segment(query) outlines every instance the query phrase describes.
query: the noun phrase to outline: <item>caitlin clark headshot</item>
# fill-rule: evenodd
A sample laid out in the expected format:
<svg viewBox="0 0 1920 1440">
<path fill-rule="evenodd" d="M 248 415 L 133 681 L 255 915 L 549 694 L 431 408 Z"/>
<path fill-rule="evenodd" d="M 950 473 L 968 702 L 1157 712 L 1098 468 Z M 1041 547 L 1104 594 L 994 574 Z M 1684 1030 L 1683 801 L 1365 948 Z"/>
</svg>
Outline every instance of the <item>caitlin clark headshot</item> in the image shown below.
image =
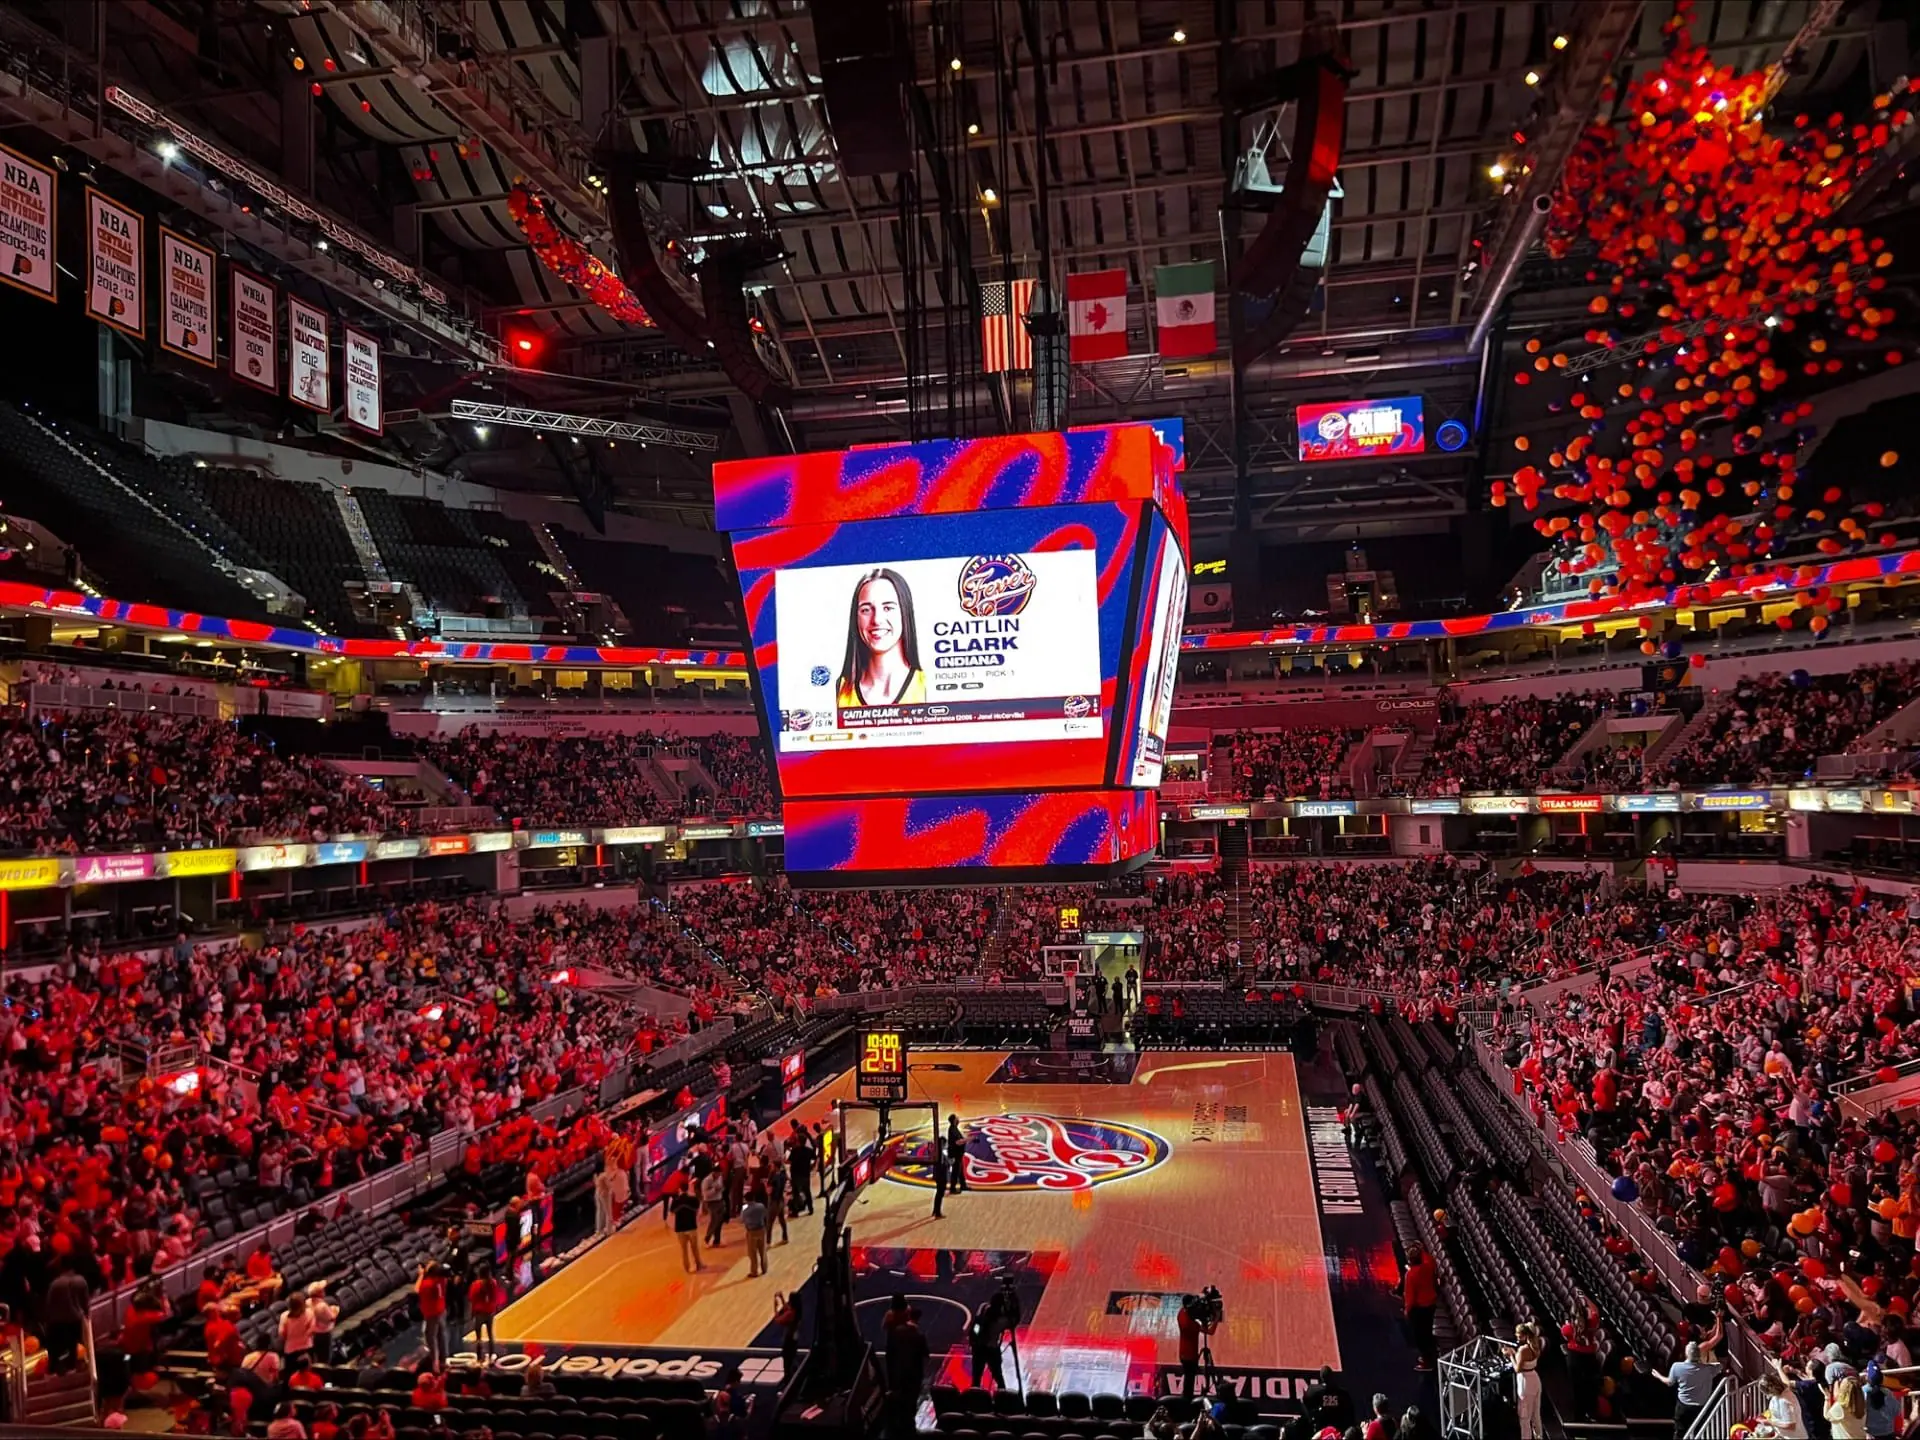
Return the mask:
<svg viewBox="0 0 1920 1440">
<path fill-rule="evenodd" d="M 926 679 L 920 663 L 911 591 L 903 577 L 890 568 L 868 570 L 857 582 L 851 598 L 845 657 L 839 675 L 836 700 L 839 709 L 893 706 L 926 702 Z"/>
</svg>

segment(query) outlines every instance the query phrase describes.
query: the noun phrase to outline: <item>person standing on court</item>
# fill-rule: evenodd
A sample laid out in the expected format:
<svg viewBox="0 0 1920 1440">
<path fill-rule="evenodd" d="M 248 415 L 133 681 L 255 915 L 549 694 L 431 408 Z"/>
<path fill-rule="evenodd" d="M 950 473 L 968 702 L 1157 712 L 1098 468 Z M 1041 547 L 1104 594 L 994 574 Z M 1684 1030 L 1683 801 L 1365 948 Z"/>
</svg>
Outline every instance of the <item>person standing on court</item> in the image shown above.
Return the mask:
<svg viewBox="0 0 1920 1440">
<path fill-rule="evenodd" d="M 722 1228 L 727 1217 L 726 1204 L 726 1182 L 720 1169 L 716 1167 L 708 1172 L 701 1182 L 700 1193 L 707 1220 L 705 1243 L 710 1247 L 718 1247 L 722 1242 Z"/>
<path fill-rule="evenodd" d="M 700 1204 L 691 1192 L 683 1190 L 672 1198 L 671 1222 L 680 1246 L 684 1269 L 690 1273 L 705 1269 L 701 1256 L 698 1232 L 699 1228 Z"/>
<path fill-rule="evenodd" d="M 947 1137 L 948 1163 L 950 1172 L 949 1179 L 949 1189 L 953 1194 L 966 1191 L 965 1168 L 966 1140 L 961 1130 L 957 1114 L 949 1114 Z"/>
<path fill-rule="evenodd" d="M 781 1245 L 788 1243 L 789 1206 L 787 1189 L 788 1185 L 787 1171 L 781 1163 L 773 1163 L 768 1170 L 766 1179 L 768 1208 L 770 1213 L 769 1234 L 773 1223 L 778 1223 Z"/>
<path fill-rule="evenodd" d="M 813 1214 L 814 1205 L 811 1184 L 813 1149 L 811 1136 L 795 1121 L 787 1152 L 792 1207 L 795 1214 Z"/>
<path fill-rule="evenodd" d="M 943 1218 L 943 1203 L 948 1190 L 950 1172 L 944 1143 L 936 1136 L 932 1149 L 931 1166 L 934 1189 L 932 1213 L 934 1218 Z"/>
<path fill-rule="evenodd" d="M 762 1189 L 756 1187 L 746 1192 L 741 1211 L 741 1219 L 745 1232 L 750 1278 L 765 1274 L 767 1269 L 767 1248 L 768 1210 Z"/>
<path fill-rule="evenodd" d="M 1402 1276 L 1401 1289 L 1408 1336 L 1420 1354 L 1415 1369 L 1423 1372 L 1433 1370 L 1435 1361 L 1434 1316 L 1438 1300 L 1436 1263 L 1417 1242 L 1408 1248 L 1406 1273 Z"/>
</svg>

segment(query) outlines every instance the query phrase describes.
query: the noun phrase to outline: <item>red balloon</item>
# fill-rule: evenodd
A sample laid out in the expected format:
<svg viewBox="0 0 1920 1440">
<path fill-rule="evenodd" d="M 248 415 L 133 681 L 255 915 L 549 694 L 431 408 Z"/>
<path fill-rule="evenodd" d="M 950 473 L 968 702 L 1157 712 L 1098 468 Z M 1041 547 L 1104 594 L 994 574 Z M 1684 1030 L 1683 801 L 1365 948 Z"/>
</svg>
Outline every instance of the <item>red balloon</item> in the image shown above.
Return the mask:
<svg viewBox="0 0 1920 1440">
<path fill-rule="evenodd" d="M 1807 1278 L 1817 1280 L 1824 1278 L 1827 1274 L 1827 1266 L 1819 1257 L 1810 1255 L 1803 1258 L 1801 1266 L 1802 1271 Z M 1835 1185 L 1835 1190 L 1846 1190 L 1845 1185 Z"/>
</svg>

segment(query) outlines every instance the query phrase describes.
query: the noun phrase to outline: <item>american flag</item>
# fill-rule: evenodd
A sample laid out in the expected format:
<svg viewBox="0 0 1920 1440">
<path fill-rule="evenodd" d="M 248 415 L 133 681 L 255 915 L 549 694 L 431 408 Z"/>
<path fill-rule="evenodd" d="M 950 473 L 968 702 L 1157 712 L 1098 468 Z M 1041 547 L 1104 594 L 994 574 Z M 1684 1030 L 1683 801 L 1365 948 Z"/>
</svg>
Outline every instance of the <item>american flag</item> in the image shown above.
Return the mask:
<svg viewBox="0 0 1920 1440">
<path fill-rule="evenodd" d="M 1024 322 L 1033 298 L 1036 280 L 1024 279 L 1011 282 L 992 282 L 980 286 L 983 368 L 986 373 L 1033 369 L 1032 341 Z"/>
</svg>

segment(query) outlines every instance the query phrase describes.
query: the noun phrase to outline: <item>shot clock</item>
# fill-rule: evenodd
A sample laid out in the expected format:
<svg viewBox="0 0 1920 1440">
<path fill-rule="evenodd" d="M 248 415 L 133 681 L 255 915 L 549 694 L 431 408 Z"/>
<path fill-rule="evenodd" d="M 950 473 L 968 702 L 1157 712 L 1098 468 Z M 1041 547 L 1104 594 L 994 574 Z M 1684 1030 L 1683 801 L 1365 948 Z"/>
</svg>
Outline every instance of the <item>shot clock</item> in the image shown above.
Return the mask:
<svg viewBox="0 0 1920 1440">
<path fill-rule="evenodd" d="M 903 1034 L 896 1030 L 869 1030 L 861 1032 L 856 1073 L 856 1099 L 866 1102 L 902 1103 L 907 1099 L 907 1048 Z"/>
</svg>

